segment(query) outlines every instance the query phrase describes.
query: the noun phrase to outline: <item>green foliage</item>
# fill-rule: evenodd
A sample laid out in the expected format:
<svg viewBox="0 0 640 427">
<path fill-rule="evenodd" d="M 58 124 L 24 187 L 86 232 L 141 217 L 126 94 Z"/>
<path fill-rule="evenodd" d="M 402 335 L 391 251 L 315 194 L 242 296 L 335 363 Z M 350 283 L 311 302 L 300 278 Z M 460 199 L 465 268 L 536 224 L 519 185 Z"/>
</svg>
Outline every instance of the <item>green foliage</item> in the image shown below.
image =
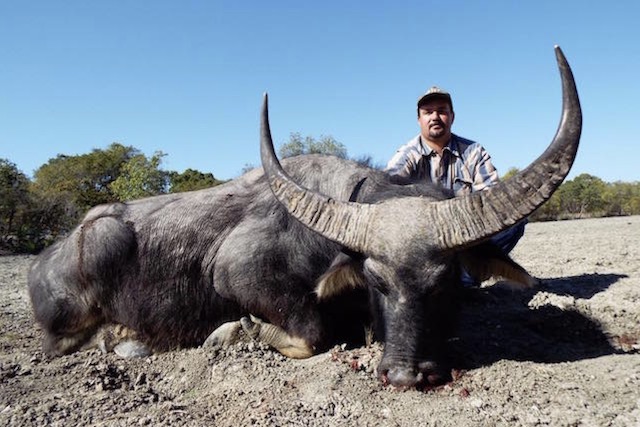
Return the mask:
<svg viewBox="0 0 640 427">
<path fill-rule="evenodd" d="M 592 216 L 596 214 L 600 214 L 604 209 L 605 203 L 603 197 L 606 184 L 600 178 L 587 174 L 582 174 L 571 180 L 567 181 L 561 185 L 558 191 L 561 202 L 561 210 L 575 217 Z"/>
<path fill-rule="evenodd" d="M 70 156 L 61 154 L 36 170 L 34 176 L 33 191 L 44 199 L 65 198 L 65 203 L 70 202 L 76 205 L 78 212 L 85 212 L 91 207 L 100 204 L 114 202 L 119 200 L 111 188 L 111 184 L 120 176 L 123 166 L 140 153 L 137 149 L 113 143 L 106 150 L 94 149 L 91 153 L 80 155 Z"/>
<path fill-rule="evenodd" d="M 554 220 L 572 218 L 596 217 L 640 214 L 640 182 L 628 183 L 619 182 L 611 183 L 606 183 L 599 178 L 589 174 L 582 174 L 569 181 L 565 181 L 546 203 L 531 216 L 532 220 Z"/>
<path fill-rule="evenodd" d="M 597 177 L 585 173 L 577 176 L 572 180 L 565 181 L 545 204 L 544 204 L 529 217 L 533 221 L 544 221 L 575 218 L 610 216 L 633 215 L 640 214 L 640 182 L 629 183 L 625 182 L 607 183 Z M 503 180 L 507 180 L 519 172 L 517 168 L 512 168 L 503 176 Z"/>
<path fill-rule="evenodd" d="M 519 169 L 514 167 L 512 167 L 500 178 L 503 180 L 508 180 L 519 172 Z"/>
<path fill-rule="evenodd" d="M 298 133 L 292 133 L 288 142 L 282 145 L 278 150 L 280 158 L 284 158 L 307 154 L 319 154 L 332 155 L 341 158 L 348 158 L 346 147 L 331 136 L 321 136 L 319 140 L 309 136 L 303 137 Z M 360 165 L 376 169 L 383 170 L 386 165 L 380 164 L 375 164 L 371 156 L 367 155 L 362 155 L 358 157 L 351 157 L 351 159 Z M 243 169 L 243 174 L 253 169 L 253 165 L 247 164 Z"/>
<path fill-rule="evenodd" d="M 49 161 L 35 172 L 34 179 L 29 188 L 29 201 L 25 206 L 23 219 L 24 227 L 16 231 L 24 243 L 25 250 L 32 251 L 38 250 L 59 236 L 69 232 L 87 210 L 99 204 L 130 200 L 134 198 L 149 196 L 166 192 L 168 179 L 167 173 L 159 169 L 163 154 L 159 152 L 149 159 L 134 147 L 114 143 L 105 149 L 94 149 L 90 153 L 72 156 L 61 154 Z"/>
<path fill-rule="evenodd" d="M 73 156 L 61 154 L 50 160 L 36 171 L 32 182 L 8 160 L 0 159 L 0 247 L 18 252 L 37 252 L 60 236 L 69 232 L 88 209 L 99 204 L 129 200 L 166 193 L 170 187 L 172 192 L 195 190 L 221 184 L 211 173 L 206 174 L 189 168 L 182 173 L 162 171 L 160 167 L 164 153 L 158 152 L 148 158 L 136 148 L 115 143 L 103 150 L 95 149 L 89 153 Z"/>
<path fill-rule="evenodd" d="M 64 195 L 42 195 L 31 192 L 29 201 L 22 218 L 21 226 L 16 232 L 17 240 L 16 251 L 32 253 L 37 252 L 52 243 L 58 236 L 66 234 L 76 223 L 81 214 L 78 210 L 77 205 Z"/>
<path fill-rule="evenodd" d="M 160 170 L 163 155 L 161 151 L 148 158 L 136 148 L 115 143 L 103 150 L 97 149 L 85 154 L 71 156 L 61 154 L 38 169 L 32 181 L 7 159 L 0 159 L 0 248 L 20 252 L 37 252 L 57 238 L 71 230 L 86 211 L 97 204 L 128 200 L 170 192 L 174 193 L 211 187 L 223 183 L 211 174 L 188 169 L 181 173 Z M 582 174 L 563 183 L 547 202 L 531 215 L 532 220 L 544 220 L 619 215 L 640 215 L 640 182 L 622 182 L 606 183 L 599 178 L 588 174 Z M 298 133 L 291 135 L 290 141 L 280 148 L 280 157 L 287 157 L 300 154 L 324 153 L 344 158 L 348 155 L 344 146 L 331 137 L 323 137 L 319 140 L 309 137 L 302 138 Z M 355 161 L 373 167 L 371 157 L 363 157 Z M 501 179 L 507 180 L 517 173 L 518 169 L 512 168 Z M 252 165 L 245 165 L 248 170 Z"/>
<path fill-rule="evenodd" d="M 16 231 L 20 228 L 19 217 L 28 202 L 28 193 L 29 181 L 25 174 L 18 170 L 16 165 L 5 159 L 0 159 L 0 244 L 6 245 Z"/>
<path fill-rule="evenodd" d="M 212 173 L 205 173 L 192 169 L 186 169 L 183 173 L 171 172 L 169 174 L 170 188 L 170 192 L 173 193 L 197 190 L 212 187 L 220 184 L 224 182 L 215 178 Z"/>
<path fill-rule="evenodd" d="M 142 154 L 137 154 L 130 159 L 121 167 L 119 176 L 109 185 L 110 190 L 117 199 L 121 201 L 125 201 L 167 193 L 169 174 L 163 171 L 159 168 L 165 154 L 161 152 L 157 152 L 149 159 Z"/>
<path fill-rule="evenodd" d="M 65 222 L 77 215 L 74 205 L 69 203 L 63 194 L 51 194 L 47 196 L 42 196 L 34 192 L 30 181 L 14 164 L 4 159 L 0 159 L 0 247 L 15 252 L 35 252 L 40 250 L 53 240 L 54 236 L 67 229 L 71 225 Z"/>
<path fill-rule="evenodd" d="M 606 215 L 616 216 L 640 214 L 640 182 L 633 183 L 619 182 L 619 181 L 607 185 L 603 195 L 603 199 L 606 207 Z"/>
<path fill-rule="evenodd" d="M 302 137 L 300 133 L 292 133 L 288 142 L 282 145 L 279 149 L 279 158 L 285 158 L 305 154 L 324 154 L 333 155 L 342 158 L 347 158 L 347 151 L 344 145 L 331 136 L 321 136 L 319 140 L 316 139 L 310 136 Z"/>
</svg>

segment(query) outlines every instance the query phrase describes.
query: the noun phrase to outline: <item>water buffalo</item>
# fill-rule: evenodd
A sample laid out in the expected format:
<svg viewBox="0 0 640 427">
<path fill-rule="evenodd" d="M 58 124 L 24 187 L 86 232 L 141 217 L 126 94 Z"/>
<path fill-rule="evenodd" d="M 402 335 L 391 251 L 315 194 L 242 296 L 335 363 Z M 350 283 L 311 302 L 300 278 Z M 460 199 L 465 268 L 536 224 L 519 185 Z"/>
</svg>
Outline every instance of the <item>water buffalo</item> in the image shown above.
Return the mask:
<svg viewBox="0 0 640 427">
<path fill-rule="evenodd" d="M 29 274 L 29 290 L 35 316 L 45 333 L 44 350 L 56 356 L 96 344 L 108 349 L 114 330 L 123 331 L 120 350 L 128 356 L 210 343 L 230 343 L 241 329 L 291 357 L 307 357 L 340 342 L 364 336 L 363 325 L 372 324 L 378 338 L 386 343 L 378 373 L 383 381 L 399 386 L 442 381 L 446 360 L 442 343 L 455 319 L 455 297 L 461 265 L 483 276 L 497 274 L 529 286 L 535 281 L 523 268 L 488 244 L 486 239 L 526 217 L 547 200 L 565 178 L 575 158 L 581 130 L 581 111 L 572 73 L 560 49 L 555 48 L 564 91 L 561 123 L 551 145 L 537 160 L 514 177 L 486 191 L 452 199 L 449 193 L 424 183 L 397 183 L 384 172 L 330 156 L 310 155 L 286 159 L 281 166 L 275 155 L 269 129 L 266 96 L 262 114 L 261 149 L 263 167 L 218 187 L 194 192 L 165 195 L 130 202 L 94 207 L 71 234 L 39 255 Z"/>
</svg>

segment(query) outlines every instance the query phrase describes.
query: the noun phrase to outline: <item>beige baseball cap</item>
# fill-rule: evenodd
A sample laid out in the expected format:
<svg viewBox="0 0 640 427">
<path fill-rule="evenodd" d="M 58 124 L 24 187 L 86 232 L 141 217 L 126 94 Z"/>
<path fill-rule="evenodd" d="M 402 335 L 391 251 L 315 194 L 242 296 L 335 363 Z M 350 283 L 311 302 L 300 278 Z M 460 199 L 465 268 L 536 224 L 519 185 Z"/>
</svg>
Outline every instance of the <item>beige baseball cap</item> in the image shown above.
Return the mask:
<svg viewBox="0 0 640 427">
<path fill-rule="evenodd" d="M 421 105 L 434 98 L 439 98 L 444 99 L 448 102 L 453 112 L 452 100 L 450 94 L 446 91 L 436 86 L 432 86 L 432 87 L 428 89 L 426 93 L 419 98 L 417 102 L 417 106 L 420 107 Z"/>
</svg>

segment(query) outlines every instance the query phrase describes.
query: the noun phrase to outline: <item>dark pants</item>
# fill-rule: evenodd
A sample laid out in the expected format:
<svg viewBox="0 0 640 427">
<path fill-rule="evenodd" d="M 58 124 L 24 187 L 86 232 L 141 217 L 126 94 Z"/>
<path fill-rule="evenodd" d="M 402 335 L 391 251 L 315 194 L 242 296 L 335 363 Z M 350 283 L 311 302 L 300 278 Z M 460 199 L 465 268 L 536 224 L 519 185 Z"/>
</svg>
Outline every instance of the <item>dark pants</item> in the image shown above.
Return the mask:
<svg viewBox="0 0 640 427">
<path fill-rule="evenodd" d="M 526 219 L 497 234 L 489 240 L 501 249 L 506 254 L 511 252 L 524 233 L 525 226 L 528 220 Z M 461 280 L 464 287 L 477 287 L 480 285 L 479 281 L 471 276 L 463 268 L 461 276 Z"/>
</svg>

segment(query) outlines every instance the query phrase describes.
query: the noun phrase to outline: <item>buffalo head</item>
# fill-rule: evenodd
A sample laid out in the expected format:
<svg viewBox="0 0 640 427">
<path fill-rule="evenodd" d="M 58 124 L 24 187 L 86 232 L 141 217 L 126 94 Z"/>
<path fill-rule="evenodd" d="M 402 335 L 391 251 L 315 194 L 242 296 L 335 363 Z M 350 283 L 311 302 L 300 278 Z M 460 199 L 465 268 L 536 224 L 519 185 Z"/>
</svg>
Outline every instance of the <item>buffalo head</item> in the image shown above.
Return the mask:
<svg viewBox="0 0 640 427">
<path fill-rule="evenodd" d="M 385 342 L 385 350 L 378 372 L 383 380 L 399 386 L 413 386 L 416 382 L 437 382 L 442 373 L 440 348 L 449 318 L 447 312 L 459 275 L 456 254 L 481 242 L 524 219 L 551 197 L 567 175 L 575 158 L 581 133 L 581 110 L 572 72 L 560 48 L 555 47 L 562 82 L 563 104 L 560 124 L 552 143 L 539 158 L 512 178 L 484 191 L 460 197 L 441 200 L 425 197 L 397 196 L 371 203 L 342 202 L 300 186 L 289 177 L 276 158 L 269 126 L 266 94 L 262 114 L 261 139 L 261 159 L 273 193 L 291 215 L 315 232 L 342 245 L 349 253 L 359 257 L 362 281 L 372 292 L 382 319 L 381 331 Z"/>
</svg>

